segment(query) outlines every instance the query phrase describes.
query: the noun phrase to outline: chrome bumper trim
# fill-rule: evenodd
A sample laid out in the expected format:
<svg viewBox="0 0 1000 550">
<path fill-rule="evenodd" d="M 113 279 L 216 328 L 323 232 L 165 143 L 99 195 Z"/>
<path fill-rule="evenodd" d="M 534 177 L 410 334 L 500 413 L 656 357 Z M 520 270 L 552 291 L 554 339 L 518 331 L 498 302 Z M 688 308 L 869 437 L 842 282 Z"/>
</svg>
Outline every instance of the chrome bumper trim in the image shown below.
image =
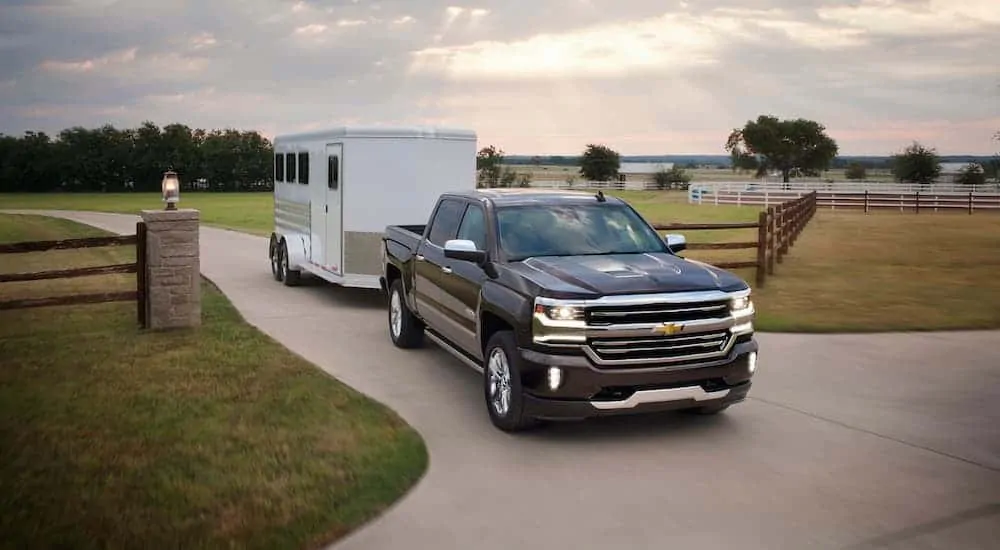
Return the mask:
<svg viewBox="0 0 1000 550">
<path fill-rule="evenodd" d="M 642 404 L 692 400 L 699 402 L 720 399 L 726 397 L 731 389 L 725 389 L 707 393 L 701 386 L 690 386 L 692 387 L 671 388 L 637 391 L 624 400 L 610 401 L 589 401 L 592 407 L 602 410 L 617 410 L 633 408 Z"/>
</svg>

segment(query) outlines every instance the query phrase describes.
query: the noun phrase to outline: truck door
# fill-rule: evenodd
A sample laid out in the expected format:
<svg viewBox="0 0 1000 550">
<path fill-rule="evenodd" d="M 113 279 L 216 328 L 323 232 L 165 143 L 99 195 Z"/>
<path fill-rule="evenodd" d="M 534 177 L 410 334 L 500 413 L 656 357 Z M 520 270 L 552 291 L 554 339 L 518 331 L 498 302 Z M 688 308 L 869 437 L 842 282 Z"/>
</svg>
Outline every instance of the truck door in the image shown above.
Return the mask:
<svg viewBox="0 0 1000 550">
<path fill-rule="evenodd" d="M 326 144 L 326 188 L 324 193 L 325 211 L 325 252 L 324 256 L 326 269 L 343 276 L 342 268 L 343 236 L 342 230 L 343 226 L 342 212 L 343 196 L 343 144 Z"/>
<path fill-rule="evenodd" d="M 442 284 L 446 298 L 443 303 L 443 313 L 448 319 L 448 324 L 455 327 L 454 343 L 465 351 L 478 359 L 482 359 L 481 347 L 479 346 L 477 328 L 480 290 L 486 277 L 485 271 L 478 265 L 471 262 L 444 258 L 444 272 Z M 482 205 L 475 203 L 469 203 L 466 209 L 455 238 L 473 241 L 479 250 L 487 250 L 487 231 L 485 211 Z"/>
<path fill-rule="evenodd" d="M 431 220 L 426 239 L 422 240 L 416 251 L 414 267 L 414 296 L 417 312 L 431 328 L 452 342 L 457 342 L 458 328 L 445 312 L 449 298 L 446 286 L 445 260 L 443 246 L 446 241 L 453 238 L 456 233 L 465 208 L 464 201 L 453 199 L 443 199 L 439 204 Z"/>
</svg>

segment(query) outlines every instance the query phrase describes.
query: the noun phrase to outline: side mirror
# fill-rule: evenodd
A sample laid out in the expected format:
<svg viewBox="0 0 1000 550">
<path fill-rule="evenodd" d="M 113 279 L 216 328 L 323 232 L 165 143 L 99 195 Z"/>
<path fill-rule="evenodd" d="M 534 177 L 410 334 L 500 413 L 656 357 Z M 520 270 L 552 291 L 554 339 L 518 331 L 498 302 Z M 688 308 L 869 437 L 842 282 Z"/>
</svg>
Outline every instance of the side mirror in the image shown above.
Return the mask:
<svg viewBox="0 0 1000 550">
<path fill-rule="evenodd" d="M 680 252 L 687 249 L 686 243 L 686 239 L 683 235 L 677 234 L 669 234 L 665 236 L 665 240 L 670 250 L 675 253 Z"/>
<path fill-rule="evenodd" d="M 484 263 L 486 259 L 486 251 L 478 249 L 473 241 L 461 239 L 454 239 L 446 241 L 444 248 L 445 257 L 480 264 Z"/>
</svg>

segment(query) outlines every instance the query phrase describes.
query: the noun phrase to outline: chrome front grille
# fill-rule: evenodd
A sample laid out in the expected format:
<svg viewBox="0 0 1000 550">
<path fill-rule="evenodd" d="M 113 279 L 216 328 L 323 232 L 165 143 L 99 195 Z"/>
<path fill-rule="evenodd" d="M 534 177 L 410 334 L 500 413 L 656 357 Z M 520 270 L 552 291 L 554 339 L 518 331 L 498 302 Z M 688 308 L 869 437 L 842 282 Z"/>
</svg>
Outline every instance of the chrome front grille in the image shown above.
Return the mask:
<svg viewBox="0 0 1000 550">
<path fill-rule="evenodd" d="M 729 334 L 727 330 L 707 333 L 681 336 L 654 337 L 638 338 L 594 338 L 590 340 L 589 344 L 594 353 L 602 359 L 611 361 L 683 358 L 687 356 L 719 352 L 723 350 L 728 342 Z"/>
<path fill-rule="evenodd" d="M 659 303 L 625 306 L 595 306 L 586 309 L 586 322 L 592 326 L 602 326 L 628 324 L 663 323 L 665 322 L 680 323 L 697 320 L 725 318 L 728 314 L 729 301 L 712 300 L 708 301 L 685 303 Z"/>
</svg>

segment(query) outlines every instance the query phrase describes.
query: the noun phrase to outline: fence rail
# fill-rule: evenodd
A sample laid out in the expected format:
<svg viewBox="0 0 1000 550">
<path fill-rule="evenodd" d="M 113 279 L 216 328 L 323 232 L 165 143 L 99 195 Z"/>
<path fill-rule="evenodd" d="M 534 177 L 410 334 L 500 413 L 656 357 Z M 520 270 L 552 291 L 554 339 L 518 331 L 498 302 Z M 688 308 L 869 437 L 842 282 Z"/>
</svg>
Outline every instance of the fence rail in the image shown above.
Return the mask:
<svg viewBox="0 0 1000 550">
<path fill-rule="evenodd" d="M 145 328 L 146 290 L 146 223 L 139 221 L 134 235 L 85 238 L 0 244 L 0 254 L 16 254 L 56 250 L 76 249 L 132 245 L 136 246 L 136 261 L 131 263 L 22 273 L 0 274 L 0 283 L 37 281 L 123 273 L 136 273 L 136 286 L 134 291 L 125 291 L 81 294 L 0 301 L 0 310 L 8 310 L 55 306 L 104 303 L 127 301 L 135 301 L 137 308 L 137 318 L 141 327 Z"/>
<path fill-rule="evenodd" d="M 967 211 L 970 215 L 976 211 L 991 211 L 1000 212 L 1000 193 L 965 192 L 959 193 L 917 191 L 913 192 L 879 192 L 866 190 L 861 192 L 817 192 L 817 208 L 862 210 L 866 211 L 892 209 L 907 212 L 958 210 Z M 752 190 L 748 191 L 706 191 L 699 189 L 689 192 L 689 202 L 696 204 L 715 204 L 745 206 L 762 206 L 766 207 L 800 197 L 802 193 L 791 191 Z"/>
<path fill-rule="evenodd" d="M 712 262 L 716 267 L 727 269 L 755 268 L 755 284 L 763 288 L 767 277 L 774 274 L 775 264 L 781 264 L 782 260 L 815 213 L 817 208 L 817 193 L 813 192 L 767 208 L 759 213 L 758 222 L 704 224 L 700 223 L 655 224 L 654 228 L 659 231 L 757 229 L 757 241 L 714 243 L 690 243 L 685 247 L 690 250 L 725 250 L 756 249 L 756 258 L 752 261 L 726 262 Z"/>
</svg>

